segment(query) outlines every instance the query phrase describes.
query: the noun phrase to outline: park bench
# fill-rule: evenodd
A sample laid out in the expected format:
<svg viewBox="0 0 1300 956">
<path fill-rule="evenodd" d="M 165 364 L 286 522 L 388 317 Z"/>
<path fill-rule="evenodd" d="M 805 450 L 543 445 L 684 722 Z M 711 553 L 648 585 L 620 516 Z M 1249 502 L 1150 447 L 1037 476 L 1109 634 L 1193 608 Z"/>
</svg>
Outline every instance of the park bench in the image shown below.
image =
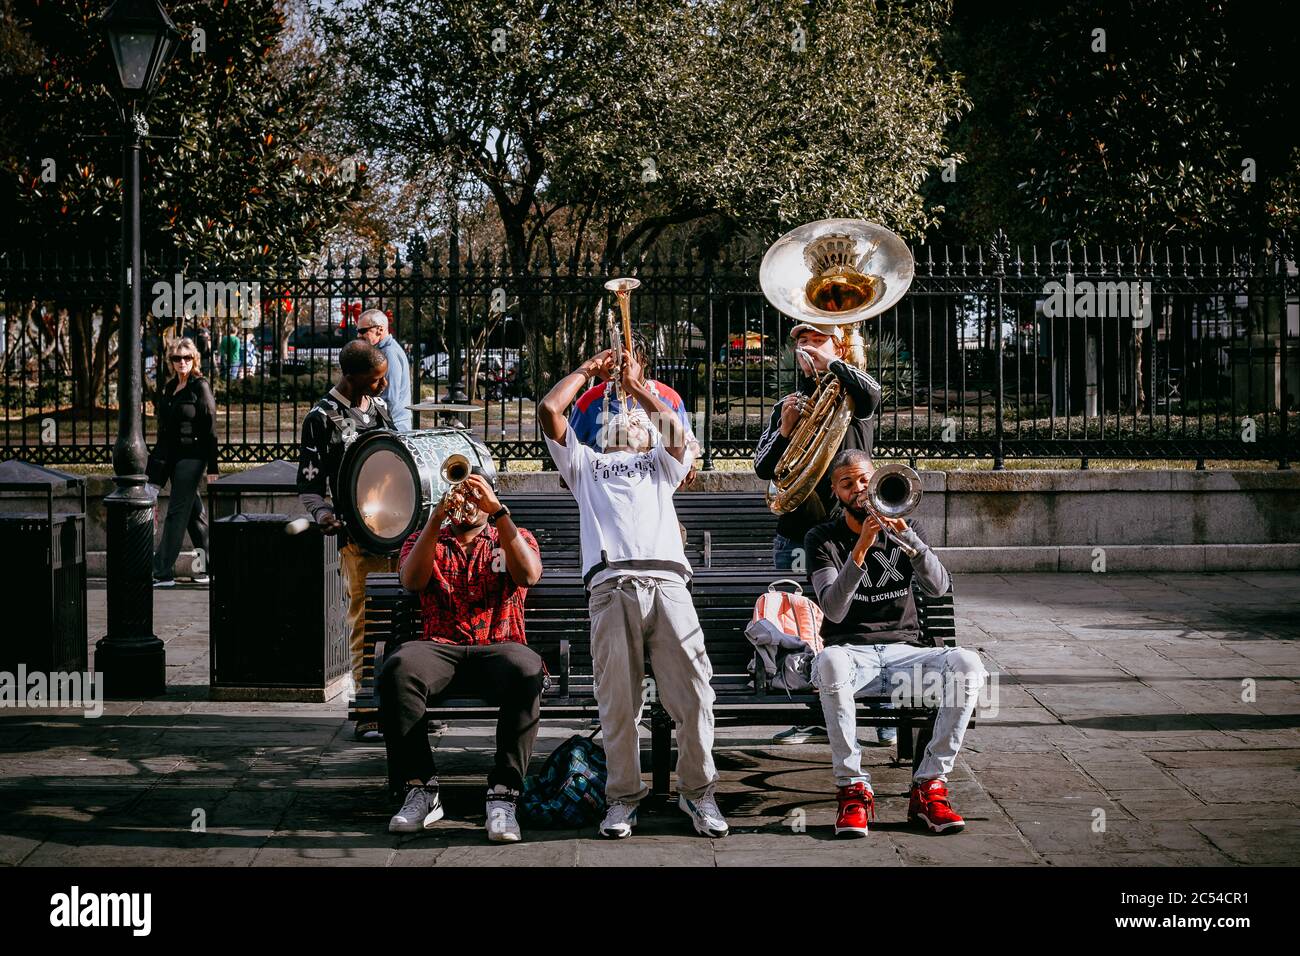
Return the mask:
<svg viewBox="0 0 1300 956">
<path fill-rule="evenodd" d="M 757 655 L 743 633 L 758 595 L 781 574 L 775 570 L 698 570 L 691 584 L 707 650 L 714 671 L 715 723 L 721 726 L 781 725 L 807 723 L 808 705 L 818 703 L 815 694 L 794 695 L 767 687 L 764 668 L 757 661 L 752 675 L 748 667 Z M 571 571 L 549 569 L 541 582 L 529 591 L 525 614 L 528 643 L 544 659 L 549 677 L 541 702 L 542 719 L 592 718 L 598 714 L 594 697 L 586 592 L 576 568 Z M 420 637 L 419 597 L 403 589 L 395 573 L 368 575 L 363 679 L 348 713 L 352 720 L 368 720 L 377 718 L 376 677 L 385 653 L 403 641 Z M 888 701 L 887 697 L 859 697 L 859 725 L 898 727 L 898 760 L 917 764 L 931 735 L 936 712 L 922 707 L 902 707 L 882 711 L 872 707 Z M 672 720 L 657 699 L 650 701 L 652 792 L 657 795 L 667 794 L 672 758 Z M 467 695 L 454 684 L 429 703 L 428 717 L 441 720 L 496 719 L 496 709 L 481 699 Z M 955 644 L 952 594 L 929 599 L 917 593 L 917 605 L 925 639 L 936 646 Z"/>
<path fill-rule="evenodd" d="M 678 519 L 687 530 L 686 555 L 693 568 L 700 570 L 716 568 L 773 568 L 772 543 L 776 528 L 776 518 L 768 509 L 762 496 L 751 493 L 728 493 L 710 494 L 678 493 L 673 500 Z M 547 569 L 578 570 L 580 559 L 579 517 L 576 503 L 569 492 L 509 495 L 506 499 L 516 524 L 531 531 L 537 539 Z"/>
</svg>

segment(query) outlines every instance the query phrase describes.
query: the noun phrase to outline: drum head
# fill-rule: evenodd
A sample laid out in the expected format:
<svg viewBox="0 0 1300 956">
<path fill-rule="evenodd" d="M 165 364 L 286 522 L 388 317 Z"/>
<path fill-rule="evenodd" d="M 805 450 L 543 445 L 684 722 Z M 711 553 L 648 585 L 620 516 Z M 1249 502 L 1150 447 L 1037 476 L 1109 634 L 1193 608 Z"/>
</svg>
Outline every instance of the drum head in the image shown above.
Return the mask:
<svg viewBox="0 0 1300 956">
<path fill-rule="evenodd" d="M 422 527 L 434 505 L 450 485 L 441 475 L 441 467 L 448 454 L 463 454 L 476 466 L 490 469 L 493 461 L 485 448 L 458 429 L 431 429 L 411 432 L 370 431 L 359 437 L 347 448 L 340 465 L 337 510 L 347 528 L 348 536 L 366 551 L 375 554 L 391 554 L 400 550 L 408 537 Z"/>
<path fill-rule="evenodd" d="M 418 529 L 422 502 L 420 477 L 410 456 L 398 438 L 390 433 L 377 432 L 360 437 L 348 451 L 346 467 L 340 469 L 340 509 L 347 521 L 348 535 L 367 551 L 378 554 L 391 553 L 399 550 L 409 535 Z"/>
</svg>

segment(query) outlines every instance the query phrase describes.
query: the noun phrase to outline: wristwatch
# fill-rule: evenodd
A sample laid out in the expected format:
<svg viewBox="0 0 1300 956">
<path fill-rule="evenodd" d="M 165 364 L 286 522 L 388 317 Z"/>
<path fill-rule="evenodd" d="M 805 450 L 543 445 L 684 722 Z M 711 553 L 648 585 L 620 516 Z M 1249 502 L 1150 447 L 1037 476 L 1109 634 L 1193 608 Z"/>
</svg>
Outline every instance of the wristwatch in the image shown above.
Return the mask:
<svg viewBox="0 0 1300 956">
<path fill-rule="evenodd" d="M 503 505 L 500 509 L 495 512 L 488 517 L 489 524 L 490 522 L 494 527 L 499 519 L 510 514 L 509 508 Z"/>
</svg>

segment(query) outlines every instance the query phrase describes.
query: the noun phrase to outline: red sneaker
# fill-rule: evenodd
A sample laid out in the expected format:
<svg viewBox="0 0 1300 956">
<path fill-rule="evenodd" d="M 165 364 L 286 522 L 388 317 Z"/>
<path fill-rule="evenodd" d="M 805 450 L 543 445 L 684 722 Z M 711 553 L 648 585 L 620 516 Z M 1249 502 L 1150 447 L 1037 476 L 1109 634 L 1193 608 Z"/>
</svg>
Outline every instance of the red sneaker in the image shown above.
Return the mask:
<svg viewBox="0 0 1300 956">
<path fill-rule="evenodd" d="M 861 782 L 847 786 L 837 788 L 838 811 L 835 826 L 836 837 L 859 838 L 868 836 L 868 820 L 875 818 L 873 793 Z"/>
<path fill-rule="evenodd" d="M 914 783 L 911 790 L 908 817 L 909 823 L 921 823 L 934 833 L 956 832 L 964 828 L 964 819 L 951 808 L 946 785 L 942 780 L 936 778 L 920 783 Z"/>
</svg>

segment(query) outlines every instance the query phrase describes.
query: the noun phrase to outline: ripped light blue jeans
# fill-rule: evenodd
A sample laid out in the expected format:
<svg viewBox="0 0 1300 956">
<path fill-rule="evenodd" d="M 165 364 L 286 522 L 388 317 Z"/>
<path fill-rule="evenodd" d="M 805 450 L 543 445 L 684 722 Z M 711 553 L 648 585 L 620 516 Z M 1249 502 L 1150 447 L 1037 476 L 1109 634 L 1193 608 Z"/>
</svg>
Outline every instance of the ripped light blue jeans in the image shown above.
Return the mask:
<svg viewBox="0 0 1300 956">
<path fill-rule="evenodd" d="M 914 780 L 945 779 L 952 768 L 987 675 L 979 655 L 971 649 L 918 647 L 903 643 L 868 645 L 834 645 L 826 648 L 813 660 L 812 681 L 819 691 L 830 741 L 836 787 L 862 783 L 870 790 L 870 776 L 861 768 L 861 751 L 857 740 L 855 695 L 894 695 L 897 703 L 939 703 L 933 735 L 915 772 Z"/>
</svg>

